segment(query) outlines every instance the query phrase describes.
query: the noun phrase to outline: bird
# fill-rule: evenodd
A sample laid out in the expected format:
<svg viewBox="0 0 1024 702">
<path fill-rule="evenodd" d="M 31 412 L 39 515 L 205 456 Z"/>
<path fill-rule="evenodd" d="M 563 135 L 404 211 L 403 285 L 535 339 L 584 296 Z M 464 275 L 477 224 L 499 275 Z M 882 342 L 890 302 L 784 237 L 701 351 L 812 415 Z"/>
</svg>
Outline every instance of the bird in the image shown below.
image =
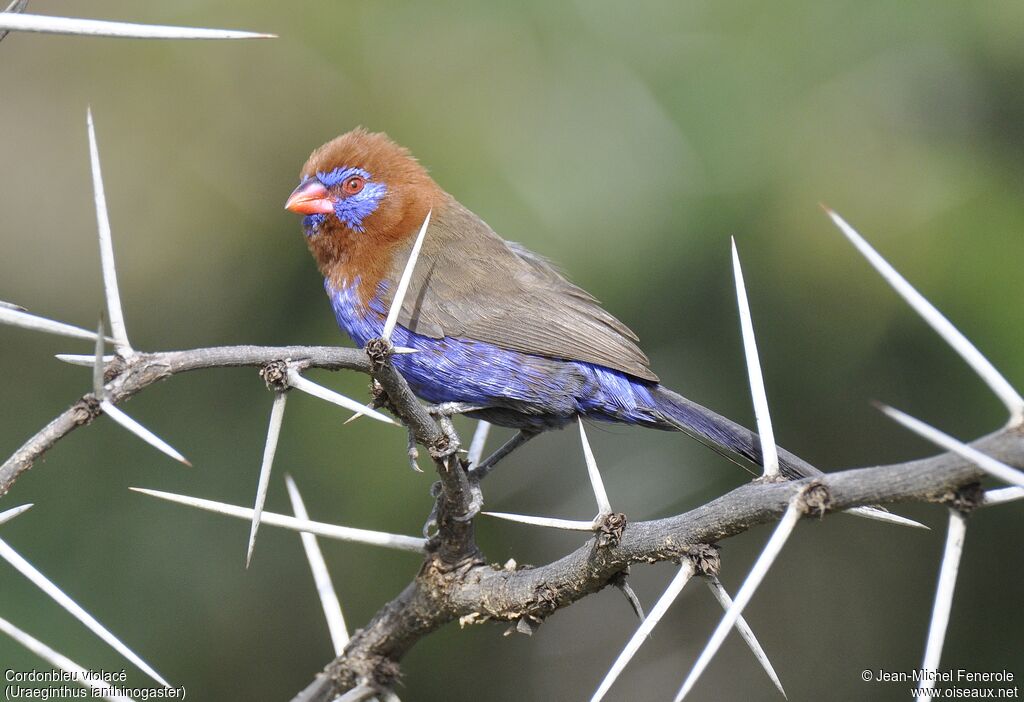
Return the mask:
<svg viewBox="0 0 1024 702">
<path fill-rule="evenodd" d="M 584 419 L 684 432 L 722 454 L 758 465 L 763 461 L 759 435 L 662 385 L 635 334 L 548 260 L 517 243 L 505 240 L 437 183 L 409 151 L 383 133 L 357 128 L 333 139 L 314 150 L 300 171 L 300 183 L 286 200 L 285 209 L 303 216 L 301 229 L 321 274 L 338 325 L 359 347 L 381 335 L 395 292 L 421 225 L 430 212 L 431 219 L 390 341 L 417 352 L 392 356 L 392 361 L 419 399 L 519 432 L 498 451 L 470 471 L 479 479 L 501 459 L 538 434 Z M 806 462 L 780 447 L 780 470 L 785 477 L 798 478 L 821 473 Z"/>
</svg>

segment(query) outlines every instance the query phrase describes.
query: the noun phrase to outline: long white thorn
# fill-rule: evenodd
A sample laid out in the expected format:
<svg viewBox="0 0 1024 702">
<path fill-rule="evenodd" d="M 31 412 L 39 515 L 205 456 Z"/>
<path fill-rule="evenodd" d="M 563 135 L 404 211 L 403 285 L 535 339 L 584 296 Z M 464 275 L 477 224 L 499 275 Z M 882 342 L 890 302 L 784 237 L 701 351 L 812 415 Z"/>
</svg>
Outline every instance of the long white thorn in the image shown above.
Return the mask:
<svg viewBox="0 0 1024 702">
<path fill-rule="evenodd" d="M 973 463 L 990 475 L 1005 482 L 1019 486 L 1024 486 L 1024 473 L 989 456 L 920 420 L 887 405 L 879 405 L 880 410 L 896 422 L 940 447 L 952 452 Z"/>
<path fill-rule="evenodd" d="M 264 512 L 261 520 L 262 524 L 284 528 L 294 531 L 305 532 L 332 539 L 372 545 L 399 550 L 422 553 L 426 543 L 426 539 L 347 527 L 300 519 L 270 512 Z M 160 491 L 133 487 L 133 491 L 168 501 L 245 520 L 250 522 L 254 513 L 251 509 L 209 500 Z"/>
<path fill-rule="evenodd" d="M 629 662 L 679 595 L 696 570 L 692 559 L 686 558 L 681 564 L 679 569 L 664 592 L 630 639 L 610 669 L 589 702 L 600 702 L 604 697 Z"/>
<path fill-rule="evenodd" d="M 788 698 L 779 678 L 765 652 L 751 629 L 743 617 L 739 616 L 736 621 L 735 627 L 750 649 L 770 679 L 784 698 Z M 733 601 L 718 578 L 714 576 L 707 576 L 704 581 L 712 593 L 727 612 L 732 605 Z"/>
<path fill-rule="evenodd" d="M 929 530 L 930 528 L 924 524 L 908 518 L 876 508 L 862 506 L 845 510 L 844 513 L 850 514 L 864 518 L 877 521 L 896 525 Z"/>
<path fill-rule="evenodd" d="M 0 539 L 0 556 L 10 564 L 106 643 L 161 685 L 165 687 L 171 687 L 158 673 L 87 612 L 20 555 L 4 541 Z"/>
<path fill-rule="evenodd" d="M 260 471 L 246 558 L 246 569 L 250 565 L 261 517 L 267 494 L 272 468 L 285 411 L 287 396 L 287 392 L 278 392 L 275 396 L 271 411 L 264 451 Z"/>
<path fill-rule="evenodd" d="M 585 531 L 590 532 L 594 531 L 594 521 L 584 521 L 568 520 L 553 518 L 498 512 L 485 512 L 481 514 L 499 519 L 531 525 L 571 531 Z"/>
<path fill-rule="evenodd" d="M 274 35 L 229 30 L 152 25 L 27 14 L 14 14 L 0 13 L 0 31 L 17 31 L 125 38 L 156 39 L 231 39 L 274 38 Z"/>
<path fill-rule="evenodd" d="M 300 536 L 327 623 L 335 655 L 340 655 L 350 639 L 340 603 L 331 579 L 322 553 L 315 536 L 303 531 Z M 299 519 L 308 521 L 309 517 L 304 502 L 291 475 L 286 475 L 285 479 L 294 514 Z"/>
<path fill-rule="evenodd" d="M 794 529 L 802 514 L 801 504 L 803 492 L 793 496 L 787 509 L 768 542 L 765 546 L 735 598 L 732 605 L 726 612 L 675 698 L 675 702 L 681 702 L 689 692 L 715 655 L 749 602 Z"/>
<path fill-rule="evenodd" d="M 14 310 L 20 312 L 27 312 L 26 308 L 20 305 L 0 300 L 0 309 Z"/>
<path fill-rule="evenodd" d="M 971 367 L 1003 402 L 1010 414 L 1010 426 L 1024 422 L 1024 399 L 992 364 L 953 324 L 926 299 L 871 246 L 864 238 L 836 213 L 825 207 L 826 212 L 843 233 L 886 280 Z"/>
<path fill-rule="evenodd" d="M 411 251 L 401 278 L 395 291 L 392 303 L 385 322 L 381 336 L 384 340 L 389 341 L 395 326 L 404 301 L 413 272 L 415 268 L 422 245 L 432 214 L 431 209 L 425 217 Z"/>
<path fill-rule="evenodd" d="M 610 502 L 588 438 L 585 431 L 582 417 L 579 417 L 578 423 L 581 442 L 588 473 L 600 515 L 607 515 L 612 513 Z"/>
<path fill-rule="evenodd" d="M 959 511 L 951 509 L 944 554 L 939 576 L 922 668 L 924 670 L 937 670 L 940 662 L 942 650 L 948 626 L 959 565 L 963 550 L 966 531 L 966 518 Z M 932 687 L 934 683 L 922 677 L 918 686 L 919 690 Z M 918 698 L 924 700 L 931 700 L 931 695 Z"/>
<path fill-rule="evenodd" d="M 2 12 L 13 13 L 20 13 L 25 11 L 29 0 L 12 0 Z M 10 33 L 7 30 L 0 30 L 0 42 Z"/>
<path fill-rule="evenodd" d="M 87 111 L 87 122 L 94 195 L 101 263 L 106 301 L 111 332 L 117 352 L 126 358 L 131 356 L 134 352 L 128 340 L 117 280 L 111 232 L 92 113 L 90 107 Z"/>
<path fill-rule="evenodd" d="M 56 668 L 72 674 L 74 681 L 94 690 L 101 695 L 103 699 L 112 700 L 116 702 L 134 702 L 132 698 L 122 695 L 103 695 L 103 691 L 111 691 L 111 683 L 101 682 L 91 678 L 87 675 L 87 671 L 76 663 L 15 626 L 0 616 L 0 632 L 5 633 L 18 643 Z"/>
<path fill-rule="evenodd" d="M 306 393 L 353 411 L 361 411 L 368 416 L 379 421 L 394 425 L 398 423 L 381 413 L 369 408 L 354 400 L 306 379 L 294 367 L 288 367 L 287 376 L 289 386 Z"/>
<path fill-rule="evenodd" d="M 491 424 L 483 420 L 478 420 L 467 456 L 467 460 L 470 466 L 477 466 L 481 460 L 487 439 L 489 435 Z"/>
<path fill-rule="evenodd" d="M 983 506 L 994 505 L 1024 499 L 1024 488 L 1018 487 L 1007 487 L 1009 488 L 993 489 L 985 492 Z"/>
<path fill-rule="evenodd" d="M 25 512 L 34 505 L 30 503 L 28 504 L 22 505 L 0 512 L 0 525 L 15 518 Z"/>
<path fill-rule="evenodd" d="M 374 410 L 371 404 L 366 404 L 360 406 L 358 411 L 343 422 L 343 426 L 351 423 L 365 415 Z"/>
<path fill-rule="evenodd" d="M 19 327 L 31 330 L 44 332 L 70 338 L 83 339 L 93 341 L 96 336 L 95 332 L 64 323 L 37 316 L 24 311 L 0 306 L 0 324 Z"/>
<path fill-rule="evenodd" d="M 779 474 L 778 455 L 760 363 L 743 275 L 736 245 L 735 238 L 732 238 L 732 257 L 742 336 L 755 417 L 762 449 L 763 478 L 776 478 Z"/>
<path fill-rule="evenodd" d="M 193 466 L 183 455 L 150 431 L 108 401 L 103 399 L 100 403 L 100 408 L 108 417 L 144 441 L 165 454 L 189 467 Z"/>
<path fill-rule="evenodd" d="M 71 365 L 92 367 L 95 363 L 95 356 L 90 354 L 89 355 L 81 354 L 56 354 L 55 358 L 63 362 Z M 102 361 L 104 365 L 112 361 L 116 357 L 113 355 L 104 355 Z"/>
</svg>

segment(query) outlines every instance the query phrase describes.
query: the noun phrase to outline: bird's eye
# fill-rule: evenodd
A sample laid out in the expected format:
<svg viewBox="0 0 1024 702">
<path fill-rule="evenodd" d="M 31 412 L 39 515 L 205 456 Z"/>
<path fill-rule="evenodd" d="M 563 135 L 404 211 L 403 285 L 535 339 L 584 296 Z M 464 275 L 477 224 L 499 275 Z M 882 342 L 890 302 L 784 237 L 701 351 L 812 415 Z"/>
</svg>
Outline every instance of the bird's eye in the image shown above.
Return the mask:
<svg viewBox="0 0 1024 702">
<path fill-rule="evenodd" d="M 364 178 L 360 176 L 354 176 L 345 180 L 342 186 L 342 191 L 348 195 L 353 195 L 359 193 L 363 188 L 366 182 Z"/>
</svg>

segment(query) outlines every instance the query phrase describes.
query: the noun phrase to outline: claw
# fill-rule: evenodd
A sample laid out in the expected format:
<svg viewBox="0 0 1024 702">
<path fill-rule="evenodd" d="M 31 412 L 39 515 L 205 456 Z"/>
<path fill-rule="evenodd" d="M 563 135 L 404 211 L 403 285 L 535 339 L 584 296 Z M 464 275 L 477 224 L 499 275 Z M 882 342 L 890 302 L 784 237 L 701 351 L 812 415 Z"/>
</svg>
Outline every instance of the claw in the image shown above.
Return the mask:
<svg viewBox="0 0 1024 702">
<path fill-rule="evenodd" d="M 422 529 L 422 534 L 424 538 L 429 539 L 433 538 L 438 532 L 438 524 L 437 515 L 438 511 L 437 502 L 435 501 L 434 505 Z"/>
</svg>

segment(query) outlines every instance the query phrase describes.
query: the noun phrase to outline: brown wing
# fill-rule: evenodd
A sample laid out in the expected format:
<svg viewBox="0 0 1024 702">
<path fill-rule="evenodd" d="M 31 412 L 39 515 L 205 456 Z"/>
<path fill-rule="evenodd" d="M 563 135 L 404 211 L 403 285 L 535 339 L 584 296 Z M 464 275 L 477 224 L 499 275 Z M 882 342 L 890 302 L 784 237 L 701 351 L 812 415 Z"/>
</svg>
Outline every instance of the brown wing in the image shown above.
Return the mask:
<svg viewBox="0 0 1024 702">
<path fill-rule="evenodd" d="M 631 330 L 599 306 L 596 299 L 564 278 L 549 262 L 518 245 L 504 241 L 484 222 L 451 198 L 432 220 L 398 322 L 416 333 L 435 338 L 456 337 L 480 340 L 499 347 L 552 358 L 583 361 L 615 369 L 646 380 L 658 381 Z M 406 263 L 411 245 L 397 251 L 389 278 L 397 282 Z M 390 292 L 384 302 L 390 305 Z"/>
</svg>

